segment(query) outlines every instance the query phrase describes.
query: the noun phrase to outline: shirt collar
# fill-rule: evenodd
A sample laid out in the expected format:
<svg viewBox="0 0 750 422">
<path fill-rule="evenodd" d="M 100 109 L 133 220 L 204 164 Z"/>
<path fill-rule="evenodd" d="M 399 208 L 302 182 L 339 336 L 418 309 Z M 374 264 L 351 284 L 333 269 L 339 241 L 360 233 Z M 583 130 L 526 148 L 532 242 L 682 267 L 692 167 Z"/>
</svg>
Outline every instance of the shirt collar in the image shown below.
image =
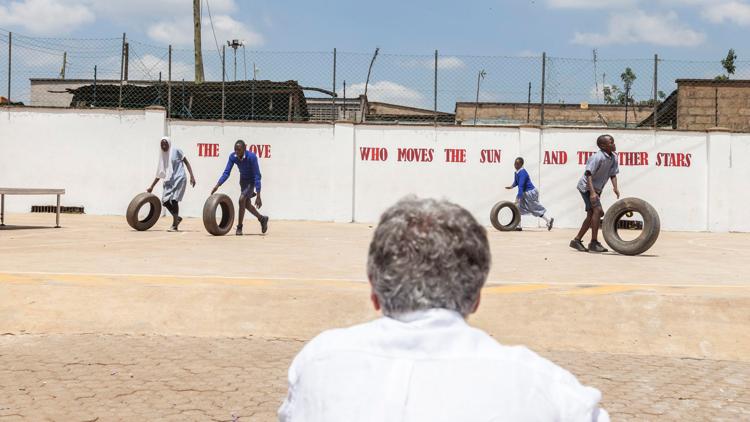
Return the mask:
<svg viewBox="0 0 750 422">
<path fill-rule="evenodd" d="M 447 325 L 458 322 L 465 323 L 463 316 L 458 312 L 451 310 L 439 308 L 431 308 L 433 309 L 422 310 L 393 315 L 385 317 L 396 322 L 412 325 Z"/>
</svg>

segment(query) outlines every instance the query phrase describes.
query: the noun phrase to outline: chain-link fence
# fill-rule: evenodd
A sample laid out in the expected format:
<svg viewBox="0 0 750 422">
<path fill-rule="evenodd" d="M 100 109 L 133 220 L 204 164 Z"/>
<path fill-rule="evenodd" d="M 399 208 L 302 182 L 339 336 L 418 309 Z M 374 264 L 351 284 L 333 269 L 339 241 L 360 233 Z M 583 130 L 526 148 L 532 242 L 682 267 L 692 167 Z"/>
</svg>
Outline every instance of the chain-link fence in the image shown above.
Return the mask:
<svg viewBox="0 0 750 422">
<path fill-rule="evenodd" d="M 452 55 L 435 51 L 421 55 L 390 54 L 377 50 L 363 54 L 333 50 L 324 52 L 277 52 L 248 50 L 239 42 L 217 43 L 201 52 L 202 66 L 197 66 L 193 49 L 151 45 L 123 36 L 97 39 L 34 38 L 0 30 L 0 92 L 4 102 L 25 106 L 66 107 L 142 108 L 155 105 L 166 107 L 171 118 L 190 119 L 368 122 L 372 123 L 478 125 L 529 124 L 696 129 L 719 125 L 742 129 L 742 113 L 737 110 L 738 98 L 750 98 L 750 62 L 735 61 L 732 75 L 723 68 L 721 61 L 689 61 L 658 58 L 612 59 L 597 57 L 596 52 L 586 60 L 543 55 L 522 57 Z"/>
</svg>

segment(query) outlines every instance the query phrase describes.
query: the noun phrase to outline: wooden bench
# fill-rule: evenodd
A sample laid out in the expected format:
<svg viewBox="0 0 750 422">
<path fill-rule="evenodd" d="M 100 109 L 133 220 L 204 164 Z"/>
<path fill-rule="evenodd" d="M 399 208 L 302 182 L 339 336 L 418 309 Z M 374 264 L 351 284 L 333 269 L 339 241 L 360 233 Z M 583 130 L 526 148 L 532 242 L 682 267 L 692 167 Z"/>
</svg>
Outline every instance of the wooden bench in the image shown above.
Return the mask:
<svg viewBox="0 0 750 422">
<path fill-rule="evenodd" d="M 56 195 L 57 200 L 56 203 L 56 223 L 55 228 L 60 228 L 60 196 L 65 194 L 65 189 L 41 189 L 19 188 L 0 188 L 0 226 L 5 226 L 4 221 L 4 217 L 5 195 Z"/>
</svg>

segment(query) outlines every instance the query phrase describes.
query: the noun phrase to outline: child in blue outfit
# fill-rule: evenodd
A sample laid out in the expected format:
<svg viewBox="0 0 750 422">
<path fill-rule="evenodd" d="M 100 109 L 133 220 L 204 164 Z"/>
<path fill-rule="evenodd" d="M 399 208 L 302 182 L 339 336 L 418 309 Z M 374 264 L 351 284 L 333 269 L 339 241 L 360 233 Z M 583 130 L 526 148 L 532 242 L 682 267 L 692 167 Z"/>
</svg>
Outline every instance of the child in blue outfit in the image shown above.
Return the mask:
<svg viewBox="0 0 750 422">
<path fill-rule="evenodd" d="M 517 157 L 514 163 L 516 171 L 513 184 L 505 189 L 511 189 L 517 186 L 518 192 L 515 201 L 521 211 L 522 214 L 530 214 L 543 219 L 546 223 L 546 227 L 551 230 L 554 222 L 554 218 L 549 218 L 545 216 L 546 212 L 546 208 L 539 202 L 539 195 L 538 191 L 532 183 L 527 171 L 523 168 L 524 160 L 522 157 Z"/>
<path fill-rule="evenodd" d="M 224 171 L 210 194 L 214 194 L 218 189 L 229 177 L 233 166 L 237 166 L 240 173 L 240 182 L 241 194 L 239 200 L 239 219 L 236 231 L 237 236 L 243 235 L 243 222 L 246 209 L 257 218 L 261 225 L 261 231 L 263 234 L 267 233 L 269 217 L 261 214 L 258 210 L 262 207 L 261 192 L 261 175 L 258 163 L 258 159 L 255 154 L 247 150 L 247 146 L 243 140 L 238 140 L 234 146 L 234 152 L 230 154 Z M 251 197 L 256 197 L 254 206 L 251 200 Z"/>
</svg>

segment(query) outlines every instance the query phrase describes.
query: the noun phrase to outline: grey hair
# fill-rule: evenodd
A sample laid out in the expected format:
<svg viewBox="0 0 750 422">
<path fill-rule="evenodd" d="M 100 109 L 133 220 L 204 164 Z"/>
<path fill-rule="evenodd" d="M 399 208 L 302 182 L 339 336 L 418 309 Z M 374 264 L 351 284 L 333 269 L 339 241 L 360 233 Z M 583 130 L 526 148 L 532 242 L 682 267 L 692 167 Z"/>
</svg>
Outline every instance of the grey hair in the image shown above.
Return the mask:
<svg viewBox="0 0 750 422">
<path fill-rule="evenodd" d="M 466 209 L 445 200 L 421 199 L 408 195 L 383 213 L 370 244 L 367 268 L 368 276 L 385 315 L 396 315 L 408 312 L 438 308 L 453 310 L 465 316 L 473 311 L 489 271 L 491 258 L 486 231 Z"/>
</svg>

